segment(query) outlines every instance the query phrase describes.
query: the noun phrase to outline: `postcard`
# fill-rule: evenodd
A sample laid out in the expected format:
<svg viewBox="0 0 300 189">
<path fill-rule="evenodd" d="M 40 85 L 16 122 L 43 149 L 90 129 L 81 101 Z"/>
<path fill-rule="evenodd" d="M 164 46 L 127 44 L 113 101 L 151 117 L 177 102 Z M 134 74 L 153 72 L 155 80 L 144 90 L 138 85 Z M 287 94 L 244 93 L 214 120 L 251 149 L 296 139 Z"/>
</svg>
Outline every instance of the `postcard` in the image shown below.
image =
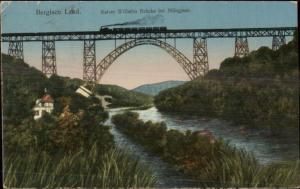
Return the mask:
<svg viewBox="0 0 300 189">
<path fill-rule="evenodd" d="M 3 188 L 256 188 L 260 187 L 269 188 L 300 188 L 299 121 L 299 67 L 297 1 L 117 1 L 1 1 L 1 48 L 2 130 Z"/>
</svg>

